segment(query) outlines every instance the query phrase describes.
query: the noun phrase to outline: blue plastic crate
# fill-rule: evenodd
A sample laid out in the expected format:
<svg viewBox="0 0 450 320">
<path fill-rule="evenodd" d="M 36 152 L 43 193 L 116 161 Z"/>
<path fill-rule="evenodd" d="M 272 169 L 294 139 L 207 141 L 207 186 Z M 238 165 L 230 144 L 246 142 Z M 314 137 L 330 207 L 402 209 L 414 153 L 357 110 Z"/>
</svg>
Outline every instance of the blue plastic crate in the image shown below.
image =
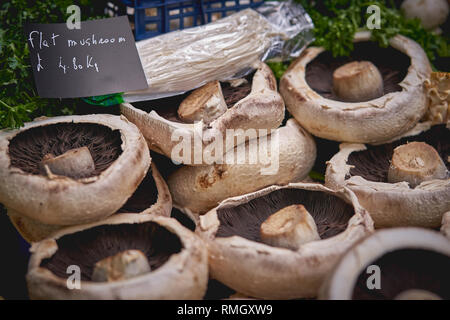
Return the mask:
<svg viewBox="0 0 450 320">
<path fill-rule="evenodd" d="M 247 8 L 254 8 L 262 4 L 265 0 L 190 0 L 192 1 L 180 0 L 121 0 L 126 6 L 134 8 L 134 20 L 135 36 L 136 40 L 140 40 L 156 36 L 171 31 L 183 29 L 200 25 L 216 20 Z"/>
</svg>

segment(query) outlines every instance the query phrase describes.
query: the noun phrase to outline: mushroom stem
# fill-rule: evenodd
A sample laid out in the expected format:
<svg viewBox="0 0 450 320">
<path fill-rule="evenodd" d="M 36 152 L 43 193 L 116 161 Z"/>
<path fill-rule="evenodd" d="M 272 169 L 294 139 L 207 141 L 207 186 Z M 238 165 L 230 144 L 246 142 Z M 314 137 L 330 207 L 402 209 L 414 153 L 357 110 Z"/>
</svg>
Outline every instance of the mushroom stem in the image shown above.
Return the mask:
<svg viewBox="0 0 450 320">
<path fill-rule="evenodd" d="M 140 250 L 127 250 L 96 262 L 92 276 L 92 280 L 98 282 L 108 282 L 119 281 L 135 277 L 151 271 L 150 266 L 146 257 Z"/>
<path fill-rule="evenodd" d="M 356 102 L 368 101 L 379 97 L 383 95 L 383 79 L 377 67 L 372 63 L 368 61 L 353 61 L 342 66 L 335 70 L 333 74 L 333 89 L 337 96 L 345 101 Z"/>
<path fill-rule="evenodd" d="M 262 223 L 260 230 L 261 239 L 264 243 L 275 246 L 296 250 L 303 244 L 320 239 L 314 219 L 304 207 L 303 205 L 291 205 L 280 210 L 270 216 L 267 220 Z"/>
<path fill-rule="evenodd" d="M 73 178 L 81 178 L 90 176 L 95 169 L 95 164 L 88 147 L 82 147 L 80 148 L 72 149 L 56 157 L 52 154 L 45 155 L 39 165 L 40 170 L 42 174 L 50 175 L 52 174 L 65 176 Z"/>
<path fill-rule="evenodd" d="M 228 110 L 222 91 L 221 86 L 219 81 L 213 81 L 193 91 L 187 98 L 182 101 L 178 110 L 178 115 L 183 121 L 192 122 L 203 120 L 204 124 L 208 124 L 219 117 Z"/>
<path fill-rule="evenodd" d="M 408 182 L 411 187 L 415 187 L 424 181 L 435 179 L 445 179 L 447 176 L 447 168 L 436 150 L 431 146 L 423 142 L 412 142 L 400 146 L 394 149 L 394 151 L 388 173 L 388 182 L 393 183 L 404 181 Z"/>
<path fill-rule="evenodd" d="M 397 300 L 442 300 L 442 298 L 435 294 L 429 291 L 417 289 L 410 289 L 404 291 L 397 295 L 394 299 Z"/>
</svg>

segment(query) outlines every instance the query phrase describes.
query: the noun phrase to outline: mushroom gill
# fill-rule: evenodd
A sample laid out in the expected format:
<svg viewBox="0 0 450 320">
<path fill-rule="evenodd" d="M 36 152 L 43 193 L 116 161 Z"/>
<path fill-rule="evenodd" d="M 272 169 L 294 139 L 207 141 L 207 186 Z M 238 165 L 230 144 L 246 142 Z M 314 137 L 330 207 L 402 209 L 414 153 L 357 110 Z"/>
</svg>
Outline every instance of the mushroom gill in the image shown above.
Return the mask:
<svg viewBox="0 0 450 320">
<path fill-rule="evenodd" d="M 393 142 L 375 146 L 367 145 L 367 149 L 351 153 L 348 158 L 347 164 L 351 166 L 350 172 L 350 176 L 360 176 L 369 181 L 378 182 L 388 182 L 389 169 L 391 164 L 391 160 L 394 154 L 395 149 L 400 146 L 404 146 L 412 142 L 423 142 L 435 149 L 446 166 L 447 170 L 450 170 L 450 163 L 448 160 L 450 153 L 450 130 L 446 129 L 446 125 L 434 125 L 431 129 L 416 136 L 409 136 Z"/>
<path fill-rule="evenodd" d="M 73 171 L 70 177 L 75 179 L 96 176 L 105 170 L 119 157 L 122 152 L 121 146 L 122 142 L 119 130 L 113 130 L 107 127 L 92 123 L 58 123 L 49 125 L 36 127 L 21 132 L 11 139 L 8 150 L 11 161 L 11 166 L 18 168 L 27 173 L 35 175 L 43 174 L 40 168 L 40 164 L 46 155 L 51 155 L 54 157 L 60 156 L 72 150 L 84 147 L 88 148 L 95 165 L 95 169 L 85 175 Z"/>
<path fill-rule="evenodd" d="M 333 100 L 342 101 L 364 102 L 392 92 L 398 92 L 403 89 L 398 85 L 405 78 L 410 62 L 409 56 L 391 47 L 385 48 L 381 48 L 376 44 L 372 42 L 360 42 L 354 44 L 354 49 L 349 57 L 333 57 L 330 52 L 324 52 L 320 54 L 307 65 L 305 77 L 308 84 L 311 88 L 325 98 Z M 368 71 L 368 65 L 375 71 L 364 76 L 364 85 L 376 82 L 378 87 L 381 88 L 381 94 L 372 88 L 377 94 L 363 96 L 359 99 L 346 99 L 339 95 L 340 90 L 333 90 L 335 81 L 333 75 L 345 66 L 347 68 L 352 64 L 358 63 L 355 67 L 360 67 L 363 60 L 365 71 Z M 381 75 L 381 84 L 377 84 L 377 72 Z M 353 75 L 351 78 L 358 82 L 363 80 Z M 348 84 L 344 83 L 340 86 L 348 87 Z M 347 78 L 349 72 L 346 72 Z"/>
<path fill-rule="evenodd" d="M 96 263 L 106 258 L 114 256 L 126 250 L 138 250 L 145 254 L 152 272 L 156 270 L 160 267 L 173 255 L 181 251 L 183 247 L 178 237 L 159 225 L 153 222 L 148 222 L 139 224 L 103 225 L 75 233 L 66 235 L 56 241 L 58 249 L 53 256 L 42 261 L 41 266 L 47 269 L 57 276 L 65 279 L 68 277 L 67 268 L 71 265 L 76 265 L 80 267 L 82 281 L 93 281 L 92 278 Z"/>
<path fill-rule="evenodd" d="M 220 224 L 217 232 L 216 237 L 228 237 L 236 235 L 247 239 L 253 241 L 264 243 L 261 239 L 260 229 L 262 224 L 273 214 L 282 209 L 294 205 L 301 204 L 310 214 L 313 218 L 317 227 L 318 233 L 321 239 L 326 239 L 334 236 L 340 233 L 346 229 L 349 219 L 354 215 L 354 208 L 341 199 L 335 196 L 324 193 L 298 189 L 280 189 L 235 207 L 218 209 L 217 214 Z"/>
<path fill-rule="evenodd" d="M 370 275 L 365 270 L 359 274 L 356 284 L 353 291 L 352 299 L 359 300 L 390 300 L 398 298 L 399 295 L 404 293 L 409 290 L 418 289 L 427 291 L 441 297 L 446 300 L 450 299 L 450 278 L 446 275 L 450 269 L 450 257 L 440 253 L 429 250 L 417 249 L 399 249 L 385 254 L 374 261 L 370 262 L 370 265 L 375 265 L 379 267 L 381 271 L 380 276 L 381 289 L 369 289 L 367 286 L 367 280 Z M 409 299 L 413 299 L 410 295 Z"/>
</svg>

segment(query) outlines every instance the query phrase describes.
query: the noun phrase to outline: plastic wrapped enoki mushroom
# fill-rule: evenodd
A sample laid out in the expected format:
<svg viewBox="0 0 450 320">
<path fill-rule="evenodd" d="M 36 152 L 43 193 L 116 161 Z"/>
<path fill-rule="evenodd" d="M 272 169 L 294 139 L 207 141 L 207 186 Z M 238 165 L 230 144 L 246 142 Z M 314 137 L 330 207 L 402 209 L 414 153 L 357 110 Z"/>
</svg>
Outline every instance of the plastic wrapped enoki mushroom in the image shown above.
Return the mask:
<svg viewBox="0 0 450 320">
<path fill-rule="evenodd" d="M 445 300 L 450 299 L 450 279 L 447 274 L 450 267 L 450 240 L 435 231 L 416 228 L 393 228 L 379 231 L 357 244 L 343 256 L 320 290 L 320 299 L 345 300 Z"/>
<path fill-rule="evenodd" d="M 280 92 L 284 99 L 288 110 L 304 128 L 314 135 L 322 138 L 337 141 L 375 144 L 390 140 L 403 134 L 415 126 L 425 113 L 427 108 L 426 100 L 427 96 L 423 88 L 424 81 L 430 77 L 431 69 L 427 56 L 419 44 L 399 34 L 390 40 L 390 47 L 382 48 L 370 40 L 370 32 L 360 32 L 355 35 L 353 51 L 349 57 L 335 58 L 323 48 L 313 47 L 306 49 L 298 59 L 294 61 L 280 81 Z"/>
<path fill-rule="evenodd" d="M 31 249 L 32 254 L 26 279 L 31 299 L 200 299 L 204 296 L 208 280 L 207 253 L 202 242 L 196 235 L 179 224 L 175 219 L 148 215 L 119 214 L 98 223 L 67 228 L 47 239 L 33 245 Z M 80 272 L 76 278 L 82 280 L 78 284 L 68 279 L 75 272 Z M 78 288 L 71 290 L 68 283 Z"/>
<path fill-rule="evenodd" d="M 123 117 L 107 115 L 57 117 L 28 123 L 22 128 L 15 130 L 7 130 L 0 132 L 0 201 L 5 205 L 15 226 L 28 241 L 38 241 L 62 226 L 81 224 L 103 219 L 117 212 L 128 200 L 145 177 L 150 166 L 151 160 L 145 140 L 137 128 Z"/>
<path fill-rule="evenodd" d="M 207 245 L 209 256 L 210 276 L 240 293 L 253 297 L 271 299 L 286 299 L 315 297 L 326 275 L 331 272 L 334 265 L 351 246 L 373 232 L 373 223 L 369 215 L 359 204 L 354 194 L 347 189 L 335 192 L 319 184 L 296 183 L 285 186 L 272 186 L 253 193 L 227 199 L 206 214 L 199 217 L 199 224 L 196 231 L 204 240 Z"/>
<path fill-rule="evenodd" d="M 328 162 L 325 180 L 327 186 L 333 189 L 348 187 L 356 194 L 360 202 L 370 213 L 377 227 L 413 226 L 437 228 L 441 225 L 442 214 L 450 210 L 450 177 L 449 173 L 450 165 L 450 130 L 448 125 L 435 125 L 431 127 L 429 123 L 422 123 L 404 137 L 389 143 L 376 146 L 371 146 L 345 143 L 340 145 L 340 151 Z"/>
<path fill-rule="evenodd" d="M 236 134 L 244 135 L 246 129 L 256 130 L 265 129 L 269 135 L 271 129 L 278 128 L 284 117 L 285 109 L 283 100 L 277 91 L 276 79 L 268 66 L 261 62 L 255 73 L 245 78 L 227 82 L 221 82 L 215 81 L 195 90 L 183 100 L 175 99 L 160 105 L 160 100 L 145 102 L 142 107 L 125 103 L 121 105 L 121 113 L 124 115 L 140 129 L 147 141 L 150 149 L 175 160 L 173 153 L 178 153 L 177 147 L 184 144 L 188 144 L 188 151 L 191 156 L 184 161 L 179 160 L 187 165 L 202 165 L 209 164 L 203 160 L 203 150 L 217 139 L 216 136 L 221 135 L 220 142 L 224 142 L 223 153 L 227 152 L 226 137 L 226 130 L 231 129 L 242 129 L 241 132 L 236 130 Z M 201 159 L 196 161 L 198 153 Z"/>
</svg>

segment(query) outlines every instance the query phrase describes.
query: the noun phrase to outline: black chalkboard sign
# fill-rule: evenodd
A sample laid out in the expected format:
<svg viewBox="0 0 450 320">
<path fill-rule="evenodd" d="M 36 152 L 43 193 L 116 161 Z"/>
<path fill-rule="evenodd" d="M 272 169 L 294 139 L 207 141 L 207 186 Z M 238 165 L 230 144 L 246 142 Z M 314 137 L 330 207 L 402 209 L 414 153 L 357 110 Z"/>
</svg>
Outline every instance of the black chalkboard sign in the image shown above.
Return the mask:
<svg viewBox="0 0 450 320">
<path fill-rule="evenodd" d="M 69 29 L 65 23 L 51 24 L 26 24 L 25 30 L 35 82 L 39 96 L 47 98 L 65 98 L 86 97 L 135 90 L 144 89 L 148 87 L 127 17 L 123 16 L 105 19 L 81 22 L 81 29 Z"/>
</svg>

